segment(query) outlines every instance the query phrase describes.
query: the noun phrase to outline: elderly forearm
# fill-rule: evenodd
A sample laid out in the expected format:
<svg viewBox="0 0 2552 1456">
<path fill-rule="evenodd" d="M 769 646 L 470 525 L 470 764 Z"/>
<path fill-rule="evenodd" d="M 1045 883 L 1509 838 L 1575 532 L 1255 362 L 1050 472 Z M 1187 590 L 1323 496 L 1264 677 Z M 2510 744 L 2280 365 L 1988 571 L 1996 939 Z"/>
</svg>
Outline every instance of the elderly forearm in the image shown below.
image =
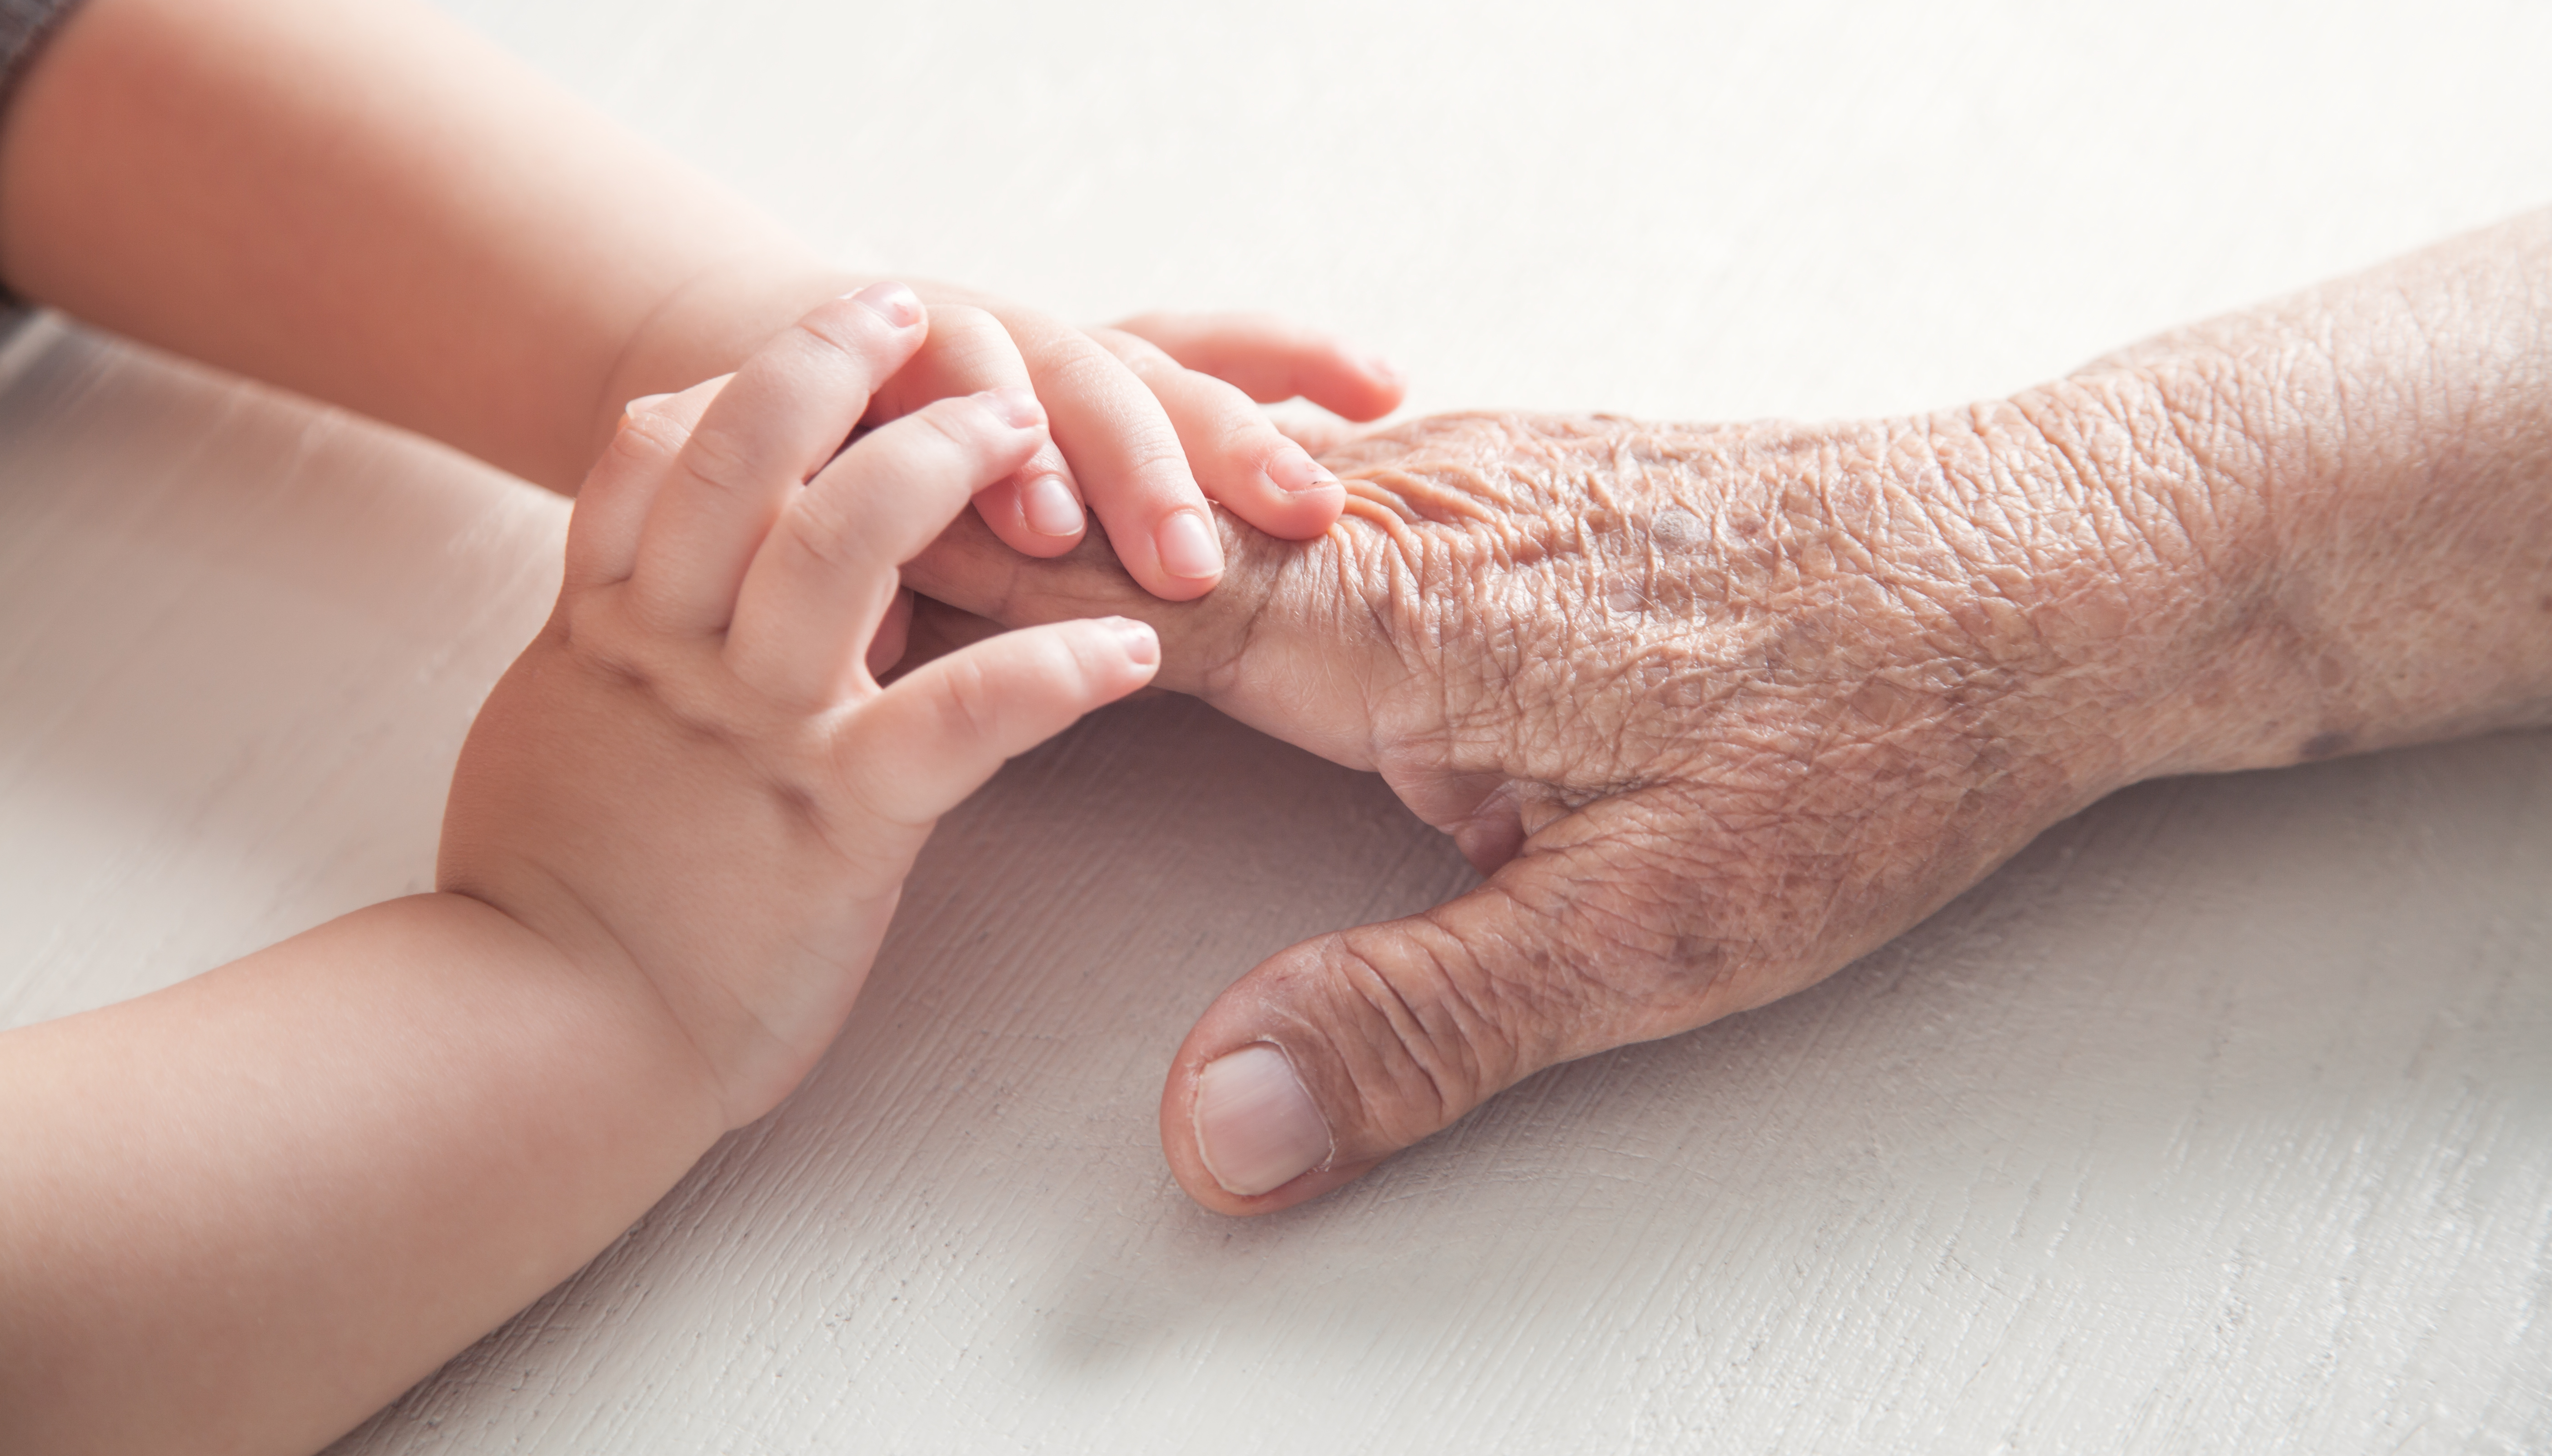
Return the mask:
<svg viewBox="0 0 2552 1456">
<path fill-rule="evenodd" d="M 424 6 L 400 0 L 90 0 L 67 19 L 28 75 L 0 130 L 0 276 L 25 295 L 115 331 L 415 429 L 558 489 L 574 488 L 626 395 L 680 386 L 730 368 L 747 349 L 844 282 L 759 212 L 608 123 Z"/>
<path fill-rule="evenodd" d="M 1673 1033 L 1802 988 L 1923 918 L 2065 815 L 2140 777 L 2259 765 L 2545 718 L 2552 677 L 2552 476 L 2547 476 L 2547 219 L 2535 217 L 2301 297 L 2157 342 L 2010 399 L 1879 422 L 1699 426 L 1508 415 L 1438 416 L 1367 438 L 1329 457 L 1352 493 L 1349 517 L 1312 544 L 1239 540 L 1232 579 L 1195 604 L 1145 602 L 1095 544 L 1059 562 L 1027 562 L 955 532 L 907 574 L 940 599 L 1013 623 L 1105 610 L 1149 614 L 1165 640 L 1161 679 L 1338 762 L 1379 769 L 1414 811 L 1452 834 L 1490 882 L 1425 914 L 1305 941 L 1251 970 L 1203 1016 L 1174 1061 L 1162 1106 L 1163 1146 L 1182 1185 L 1211 1208 L 1260 1213 L 1333 1189 L 1535 1069 L 1600 1048 Z"/>
<path fill-rule="evenodd" d="M 2174 539 L 2159 548 L 2192 562 L 2180 578 L 2187 601 L 2158 610 L 2214 645 L 2178 693 L 2191 736 L 2158 771 L 2261 768 L 2482 731 L 2552 722 L 2552 213 L 2537 213 L 2264 307 L 2170 335 L 2093 366 L 2058 387 L 2149 401 L 2132 420 L 2140 478 L 2125 489 Z"/>
</svg>

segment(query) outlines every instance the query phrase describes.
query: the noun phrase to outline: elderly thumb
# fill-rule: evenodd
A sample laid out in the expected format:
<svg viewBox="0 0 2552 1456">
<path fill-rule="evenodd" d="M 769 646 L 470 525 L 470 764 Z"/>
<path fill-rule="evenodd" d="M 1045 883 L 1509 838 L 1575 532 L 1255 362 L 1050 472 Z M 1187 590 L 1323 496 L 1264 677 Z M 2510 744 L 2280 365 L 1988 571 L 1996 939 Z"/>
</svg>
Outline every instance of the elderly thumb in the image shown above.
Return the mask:
<svg viewBox="0 0 2552 1456">
<path fill-rule="evenodd" d="M 1626 893 L 1624 867 L 1597 840 L 1527 850 L 1476 890 L 1419 916 L 1330 934 L 1290 948 L 1258 966 L 1219 997 L 1182 1044 L 1163 1094 L 1161 1128 L 1165 1153 L 1182 1187 L 1206 1207 L 1228 1213 L 1272 1212 L 1350 1182 L 1395 1152 L 1438 1131 L 1506 1088 L 1545 1066 L 1681 1027 L 1652 1025 L 1654 1005 L 1634 1003 L 1615 988 L 1650 979 L 1637 973 L 1671 956 L 1674 936 L 1648 933 L 1626 909 L 1656 897 Z"/>
</svg>

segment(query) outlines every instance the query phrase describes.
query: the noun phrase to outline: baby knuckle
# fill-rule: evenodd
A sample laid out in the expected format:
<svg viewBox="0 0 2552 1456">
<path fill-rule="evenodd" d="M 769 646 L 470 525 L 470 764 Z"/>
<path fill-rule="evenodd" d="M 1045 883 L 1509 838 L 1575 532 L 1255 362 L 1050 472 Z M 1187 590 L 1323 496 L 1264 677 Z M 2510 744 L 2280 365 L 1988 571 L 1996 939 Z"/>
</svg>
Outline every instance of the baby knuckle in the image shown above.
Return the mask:
<svg viewBox="0 0 2552 1456">
<path fill-rule="evenodd" d="M 639 680 L 645 676 L 641 669 L 645 648 L 656 639 L 640 611 L 644 604 L 625 588 L 584 593 L 562 607 L 556 618 L 557 638 L 564 649 L 616 677 Z"/>
<path fill-rule="evenodd" d="M 1017 633 L 1001 660 L 999 676 L 1004 689 L 1001 700 L 1018 710 L 1021 717 L 1040 716 L 1039 707 L 1059 694 L 1067 695 L 1090 676 L 1077 632 L 1066 625 Z"/>
<path fill-rule="evenodd" d="M 685 443 L 677 459 L 678 468 L 697 483 L 720 494 L 737 493 L 753 487 L 757 466 L 749 452 L 735 439 L 720 430 L 696 432 Z"/>
<path fill-rule="evenodd" d="M 1138 478 L 1147 478 L 1185 493 L 1194 489 L 1186 454 L 1165 423 L 1159 430 L 1141 432 L 1130 439 L 1127 457 L 1128 473 Z"/>
<path fill-rule="evenodd" d="M 942 377 L 977 380 L 1023 380 L 1030 368 L 1018 339 L 996 316 L 973 307 L 935 305 L 932 314 L 932 330 L 928 345 Z"/>
<path fill-rule="evenodd" d="M 1124 388 L 1140 388 L 1125 364 L 1084 336 L 1075 336 L 1040 347 L 1029 362 L 1038 376 L 1041 394 L 1051 390 L 1054 397 L 1097 398 Z"/>
<path fill-rule="evenodd" d="M 1123 662 L 1123 652 L 1113 631 L 1100 623 L 1074 623 L 1071 629 L 1038 643 L 1029 673 L 1037 680 L 1060 687 L 1071 687 L 1078 696 L 1095 689 L 1102 683 L 1113 678 L 1116 664 Z"/>
<path fill-rule="evenodd" d="M 997 736 L 1003 719 L 1002 696 L 980 663 L 962 655 L 948 661 L 935 700 L 943 734 L 960 742 L 977 742 Z"/>
<path fill-rule="evenodd" d="M 679 453 L 688 436 L 680 424 L 658 411 L 647 411 L 630 417 L 614 434 L 597 463 L 596 475 L 659 468 Z"/>
<path fill-rule="evenodd" d="M 1115 357 L 1139 377 L 1148 380 L 1161 375 L 1174 375 L 1183 371 L 1182 365 L 1166 352 L 1150 342 L 1132 334 L 1109 330 L 1094 335 Z"/>
<path fill-rule="evenodd" d="M 863 536 L 845 505 L 833 492 L 811 489 L 800 493 L 793 502 L 782 523 L 793 544 L 821 566 L 838 572 L 866 566 L 869 557 L 859 546 Z"/>
<path fill-rule="evenodd" d="M 1210 406 L 1221 414 L 1218 448 L 1223 455 L 1244 459 L 1254 458 L 1263 470 L 1290 453 L 1300 450 L 1270 424 L 1268 417 L 1248 401 L 1247 397 L 1235 388 L 1227 392 L 1218 389 L 1210 396 Z"/>
<path fill-rule="evenodd" d="M 997 339 L 1007 342 L 1010 337 L 1009 329 L 996 314 L 976 304 L 948 301 L 935 301 L 929 305 L 929 320 L 934 338 Z"/>
<path fill-rule="evenodd" d="M 792 329 L 816 357 L 845 361 L 861 370 L 872 367 L 887 338 L 884 319 L 868 307 L 847 299 L 836 299 L 800 318 Z"/>
<path fill-rule="evenodd" d="M 993 455 L 1003 433 L 990 406 L 970 396 L 936 400 L 910 417 L 916 430 L 924 433 L 915 447 L 953 466 L 960 462 L 969 467 Z"/>
</svg>

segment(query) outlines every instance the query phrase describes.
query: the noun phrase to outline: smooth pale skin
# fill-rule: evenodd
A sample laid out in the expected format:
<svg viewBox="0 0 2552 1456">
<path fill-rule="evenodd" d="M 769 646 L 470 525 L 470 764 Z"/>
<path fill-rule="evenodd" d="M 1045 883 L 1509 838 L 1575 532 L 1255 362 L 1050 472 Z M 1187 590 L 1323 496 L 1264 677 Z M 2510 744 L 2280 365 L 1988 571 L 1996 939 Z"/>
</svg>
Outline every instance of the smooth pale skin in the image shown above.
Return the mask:
<svg viewBox="0 0 2552 1456">
<path fill-rule="evenodd" d="M 833 453 L 898 366 L 922 346 L 927 326 L 910 291 L 885 286 L 819 308 L 725 379 L 638 411 L 593 469 L 576 509 L 559 608 L 481 710 L 455 774 L 435 892 L 368 908 L 156 994 L 0 1036 L 0 1426 L 13 1452 L 306 1452 L 342 1431 L 603 1248 L 724 1132 L 769 1110 L 835 1037 L 931 824 L 1012 756 L 1149 678 L 1159 646 L 1141 623 L 1084 620 L 999 636 L 878 687 L 863 657 L 898 593 L 897 565 L 1047 442 L 1043 412 L 1025 389 L 939 400 Z"/>
<path fill-rule="evenodd" d="M 1441 416 L 1390 429 L 1328 454 L 1351 492 L 1346 516 L 1321 539 L 1294 544 L 1231 528 L 1232 572 L 1212 598 L 1186 606 L 1147 601 L 1095 544 L 1057 562 L 1024 562 L 961 527 L 905 573 L 925 593 L 1012 624 L 1116 610 L 1154 622 L 1166 646 L 1159 680 L 1344 766 L 1374 770 L 1489 876 L 1485 886 L 1417 917 L 1322 936 L 1252 969 L 1207 1009 L 1174 1058 L 1162 1100 L 1162 1142 L 1181 1186 L 1210 1209 L 1264 1213 L 1333 1190 L 1543 1066 L 1695 1027 L 1806 988 L 1919 921 L 2055 822 L 2121 786 L 2156 776 L 2252 769 L 2552 721 L 2552 213 L 2531 215 L 2289 299 L 2161 338 L 2010 398 L 1910 418 L 1832 424 L 1666 425 L 1604 417 Z M 1199 1140 L 1218 1118 L 1253 1175 L 1219 1181 Z M 914 640 L 963 640 L 964 623 L 923 620 Z"/>
<path fill-rule="evenodd" d="M 598 117 L 492 48 L 413 0 L 85 0 L 38 54 L 0 131 L 0 277 L 26 296 L 112 330 L 419 431 L 555 489 L 573 490 L 628 400 L 718 375 L 812 305 L 872 281 L 828 265 L 766 216 Z M 1251 403 L 1301 395 L 1353 419 L 1375 419 L 1398 404 L 1402 384 L 1388 366 L 1324 335 L 1261 316 L 1151 316 L 1087 334 L 1015 304 L 931 285 L 926 299 L 975 304 L 991 318 L 941 317 L 924 356 L 878 398 L 880 420 L 943 395 L 1027 384 L 1052 412 L 1054 443 L 982 497 L 980 512 L 1015 550 L 1051 556 L 1079 543 L 1084 497 L 1146 587 L 1181 600 L 1209 591 L 1220 571 L 1208 497 L 1280 537 L 1315 535 L 1336 515 L 1341 490 Z M 1205 558 L 1164 561 L 1164 540 L 1193 537 Z M 809 184 L 858 187 L 849 174 Z"/>
<path fill-rule="evenodd" d="M 942 304 L 887 341 L 783 334 L 802 312 L 866 281 L 826 265 L 762 215 L 601 121 L 423 6 L 350 0 L 86 0 L 43 50 L 0 122 L 0 278 L 84 320 L 413 428 L 563 491 L 614 441 L 577 523 L 585 642 L 543 638 L 480 722 L 448 828 L 447 892 L 373 907 L 145 999 L 0 1036 L 0 1439 L 15 1452 L 314 1449 L 601 1249 L 725 1128 L 768 1104 L 839 1026 L 904 865 L 932 815 L 1014 749 L 1142 679 L 1149 646 L 1087 624 L 960 660 L 890 712 L 860 669 L 859 640 L 890 662 L 903 642 L 894 563 L 966 503 L 1020 550 L 1052 554 L 1081 541 L 1080 493 L 1161 591 L 1193 597 L 1215 577 L 1167 572 L 1150 542 L 1212 497 L 1273 532 L 1317 533 L 1343 496 L 1249 401 L 1297 393 L 1366 419 L 1397 403 L 1391 371 L 1331 340 L 1267 318 L 1155 316 L 1086 335 L 1010 304 Z M 666 400 L 621 433 L 622 401 L 724 374 L 777 334 L 789 377 L 733 402 L 720 471 L 771 509 L 862 420 L 879 428 L 844 460 L 872 462 L 944 434 L 937 457 L 908 461 L 927 519 L 850 511 L 859 491 L 818 491 L 784 522 L 839 505 L 856 540 L 786 528 L 779 540 L 836 543 L 830 590 L 743 592 L 762 625 L 713 652 L 719 581 L 691 581 L 679 626 L 591 603 L 655 597 L 606 579 L 701 399 Z M 638 784 L 681 784 L 682 837 L 618 817 Z M 851 803 L 867 754 L 922 799 Z M 1029 495 L 1046 476 L 1066 481 L 1067 530 L 1035 530 Z M 690 980 L 655 973 L 681 935 L 724 948 Z M 1001 424 L 976 394 L 1021 408 L 1023 385 L 1044 399 L 1033 428 Z M 595 674 L 592 642 L 654 675 Z M 758 936 L 793 930 L 828 954 L 810 961 Z M 728 548 L 771 527 L 749 512 L 729 522 Z M 631 903 L 611 898 L 672 881 L 691 888 Z M 573 889 L 586 916 L 541 898 Z"/>
</svg>

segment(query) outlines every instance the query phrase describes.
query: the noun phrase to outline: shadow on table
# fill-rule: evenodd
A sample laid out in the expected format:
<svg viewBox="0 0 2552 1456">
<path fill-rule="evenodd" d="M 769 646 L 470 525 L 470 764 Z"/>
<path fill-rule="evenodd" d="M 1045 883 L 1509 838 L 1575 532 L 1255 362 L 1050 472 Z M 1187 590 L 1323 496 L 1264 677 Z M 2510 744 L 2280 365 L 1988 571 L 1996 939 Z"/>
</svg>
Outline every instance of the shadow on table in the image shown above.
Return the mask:
<svg viewBox="0 0 2552 1456">
<path fill-rule="evenodd" d="M 1689 1445 L 1698 1432 L 1745 1429 L 1764 1447 L 1835 1448 L 1899 1440 L 1889 1393 L 1961 1383 L 1947 1408 L 1979 1450 L 2013 1429 L 2100 1444 L 2120 1431 L 2234 1431 L 2302 1415 L 2261 1405 L 2259 1391 L 2300 1392 L 2378 1427 L 2421 1416 L 2431 1396 L 2486 1423 L 2533 1419 L 2552 1190 L 2551 909 L 2552 735 L 2517 736 L 2268 775 L 2145 784 L 2065 823 L 1924 926 L 1814 990 L 1712 1028 L 1544 1073 L 1345 1192 L 1270 1219 L 1230 1220 L 1195 1208 L 1166 1178 L 1155 1143 L 1158 1083 L 1171 1050 L 1218 988 L 1270 951 L 1340 924 L 1412 911 L 1472 883 L 1457 857 L 1380 787 L 1173 699 L 1118 707 L 1014 765 L 933 842 L 849 1034 L 784 1109 L 728 1141 L 620 1247 L 385 1416 L 355 1449 L 397 1450 L 416 1420 L 473 1417 L 518 1432 L 567 1418 L 619 1449 L 687 1450 L 764 1427 L 793 1433 L 772 1448 L 1529 1450 Z M 696 1399 L 642 1430 L 593 1404 L 630 1369 Z M 2367 1376 L 2331 1391 L 2332 1363 Z"/>
</svg>

